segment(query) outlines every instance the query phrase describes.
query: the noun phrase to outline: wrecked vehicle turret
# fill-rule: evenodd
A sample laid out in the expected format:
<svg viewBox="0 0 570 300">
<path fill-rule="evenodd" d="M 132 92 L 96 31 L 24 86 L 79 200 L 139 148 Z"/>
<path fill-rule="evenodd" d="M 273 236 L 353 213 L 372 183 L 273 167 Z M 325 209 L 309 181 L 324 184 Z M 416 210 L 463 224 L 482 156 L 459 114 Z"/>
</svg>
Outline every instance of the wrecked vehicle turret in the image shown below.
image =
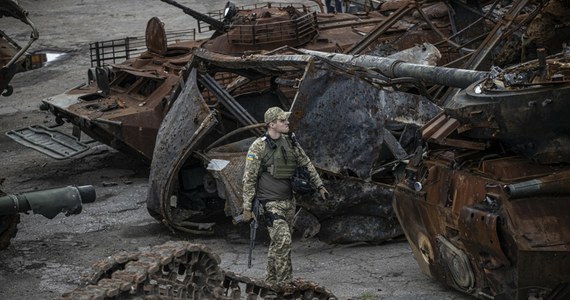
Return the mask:
<svg viewBox="0 0 570 300">
<path fill-rule="evenodd" d="M 444 107 L 444 112 L 422 127 L 422 138 L 428 142 L 427 148 L 419 149 L 411 160 L 395 188 L 393 206 L 422 272 L 458 290 L 482 299 L 567 299 L 570 295 L 570 204 L 568 190 L 570 125 L 567 118 L 570 107 L 565 103 L 570 93 L 568 53 L 546 58 L 540 50 L 538 60 L 501 70 L 494 69 L 487 79 L 481 80 L 462 90 Z"/>
</svg>

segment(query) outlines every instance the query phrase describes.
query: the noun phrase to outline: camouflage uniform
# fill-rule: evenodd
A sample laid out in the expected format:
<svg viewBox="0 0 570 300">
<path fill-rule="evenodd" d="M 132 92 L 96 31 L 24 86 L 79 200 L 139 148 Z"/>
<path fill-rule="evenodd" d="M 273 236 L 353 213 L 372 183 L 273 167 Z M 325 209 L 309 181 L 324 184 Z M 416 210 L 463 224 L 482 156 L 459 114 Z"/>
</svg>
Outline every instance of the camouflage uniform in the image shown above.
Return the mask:
<svg viewBox="0 0 570 300">
<path fill-rule="evenodd" d="M 292 280 L 291 248 L 292 240 L 291 236 L 292 230 L 292 222 L 295 212 L 295 199 L 291 192 L 290 198 L 284 199 L 259 199 L 264 204 L 265 213 L 269 212 L 277 216 L 272 225 L 268 227 L 271 242 L 268 251 L 268 259 L 266 281 L 273 283 L 284 282 Z M 269 175 L 262 173 L 267 172 L 262 165 L 262 160 L 269 149 L 266 149 L 268 136 L 264 135 L 253 142 L 247 154 L 243 183 L 243 211 L 252 209 L 252 200 L 256 194 L 256 190 L 260 177 Z M 309 171 L 311 179 L 311 184 L 316 188 L 322 186 L 322 182 L 316 170 L 303 150 L 298 145 L 292 147 L 296 161 L 296 166 L 306 166 Z M 281 135 L 277 142 L 286 143 L 290 143 L 291 139 L 286 135 Z M 290 183 L 289 185 L 289 191 L 291 191 Z"/>
</svg>

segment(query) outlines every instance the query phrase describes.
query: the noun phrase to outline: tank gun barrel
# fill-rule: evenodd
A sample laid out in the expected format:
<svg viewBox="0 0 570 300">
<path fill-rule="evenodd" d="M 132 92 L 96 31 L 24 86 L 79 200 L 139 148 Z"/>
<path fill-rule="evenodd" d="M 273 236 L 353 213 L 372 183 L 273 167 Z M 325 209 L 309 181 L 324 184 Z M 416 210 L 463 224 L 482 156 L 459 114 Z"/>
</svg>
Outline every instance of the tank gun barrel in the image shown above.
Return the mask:
<svg viewBox="0 0 570 300">
<path fill-rule="evenodd" d="M 412 77 L 429 83 L 460 88 L 466 88 L 471 84 L 487 77 L 488 72 L 476 71 L 443 67 L 407 63 L 400 60 L 390 58 L 367 55 L 350 55 L 335 53 L 330 53 L 311 50 L 298 49 L 300 52 L 332 61 L 338 63 L 377 70 L 385 76 L 390 78 L 407 77 Z"/>
<path fill-rule="evenodd" d="M 171 0 L 161 0 L 161 1 L 169 4 L 181 9 L 184 13 L 189 15 L 196 19 L 196 20 L 205 22 L 207 23 L 216 29 L 216 30 L 224 32 L 226 31 L 226 25 L 221 21 L 215 19 L 209 16 L 194 10 L 175 1 Z"/>
<path fill-rule="evenodd" d="M 565 173 L 555 174 L 544 177 L 507 185 L 504 188 L 510 199 L 514 199 L 544 195 L 566 195 L 570 194 L 570 173 L 566 172 Z"/>
<path fill-rule="evenodd" d="M 36 214 L 40 214 L 49 219 L 54 218 L 58 213 L 65 212 L 67 216 L 80 213 L 82 209 L 82 203 L 90 203 L 95 201 L 96 195 L 93 185 L 85 186 L 69 186 L 60 188 L 17 194 L 12 194 L 0 197 L 0 215 L 11 215 L 19 213 L 27 212 L 31 210 Z"/>
</svg>

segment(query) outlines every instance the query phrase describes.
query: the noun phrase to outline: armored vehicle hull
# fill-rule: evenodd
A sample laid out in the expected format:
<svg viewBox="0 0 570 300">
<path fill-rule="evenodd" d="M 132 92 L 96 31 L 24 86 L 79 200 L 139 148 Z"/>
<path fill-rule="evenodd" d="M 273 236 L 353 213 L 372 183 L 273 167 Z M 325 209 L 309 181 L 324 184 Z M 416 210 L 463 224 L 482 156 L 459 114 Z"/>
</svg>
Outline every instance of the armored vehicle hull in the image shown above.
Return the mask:
<svg viewBox="0 0 570 300">
<path fill-rule="evenodd" d="M 564 102 L 569 96 L 567 56 L 541 57 L 541 59 L 506 69 L 492 71 L 488 79 L 478 82 L 463 90 L 448 103 L 444 112 L 423 127 L 422 136 L 429 144 L 429 151 L 418 151 L 416 158 L 411 160 L 395 189 L 393 206 L 422 271 L 456 289 L 480 298 L 521 299 L 567 299 L 570 295 L 570 204 L 568 185 L 570 168 L 568 164 L 568 106 Z"/>
</svg>

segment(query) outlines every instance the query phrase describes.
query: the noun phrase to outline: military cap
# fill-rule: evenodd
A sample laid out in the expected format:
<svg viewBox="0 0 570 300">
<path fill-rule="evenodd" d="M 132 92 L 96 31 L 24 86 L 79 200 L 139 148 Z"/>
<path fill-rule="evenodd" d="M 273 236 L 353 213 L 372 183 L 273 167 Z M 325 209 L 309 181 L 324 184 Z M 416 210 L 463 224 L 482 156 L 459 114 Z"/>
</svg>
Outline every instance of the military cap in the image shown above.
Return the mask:
<svg viewBox="0 0 570 300">
<path fill-rule="evenodd" d="M 286 112 L 281 109 L 282 108 L 276 107 L 271 107 L 265 112 L 264 119 L 265 123 L 267 124 L 274 121 L 279 119 L 286 120 L 288 119 L 291 113 L 292 112 Z"/>
</svg>

